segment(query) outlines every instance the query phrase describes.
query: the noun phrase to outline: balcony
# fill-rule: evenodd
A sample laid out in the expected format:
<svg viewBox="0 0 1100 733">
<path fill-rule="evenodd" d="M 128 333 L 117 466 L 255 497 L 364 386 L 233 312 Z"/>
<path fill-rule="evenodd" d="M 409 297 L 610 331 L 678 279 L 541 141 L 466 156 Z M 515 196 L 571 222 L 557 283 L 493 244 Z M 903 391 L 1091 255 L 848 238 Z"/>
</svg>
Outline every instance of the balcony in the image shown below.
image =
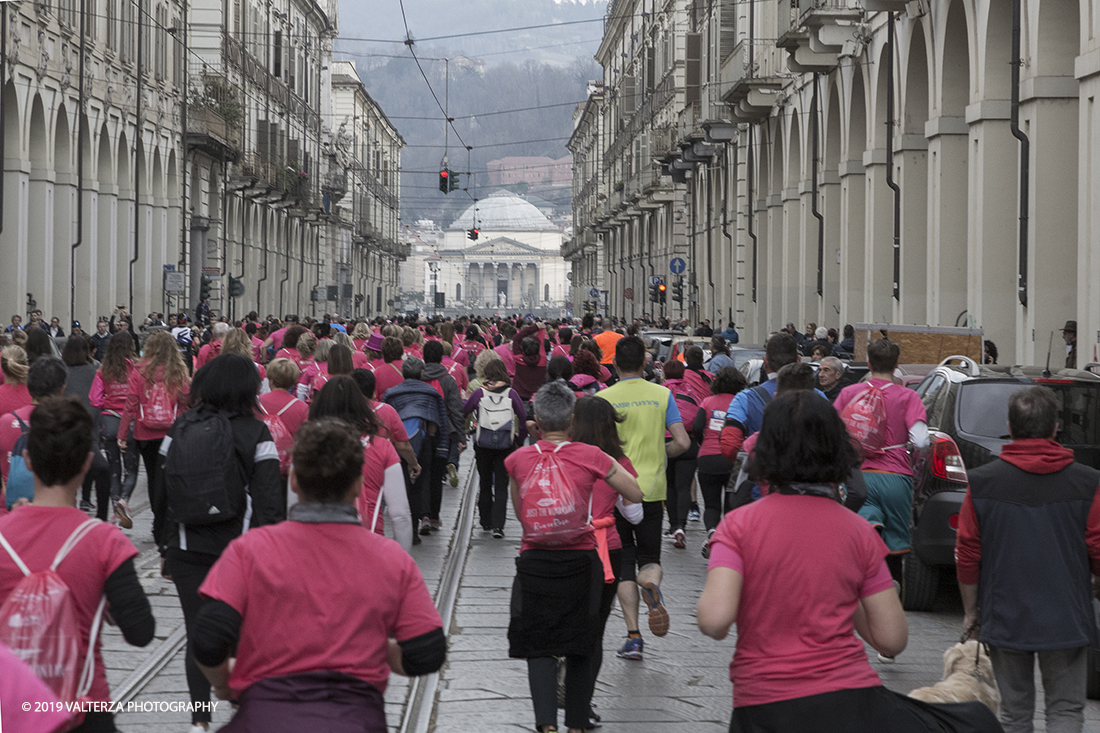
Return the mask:
<svg viewBox="0 0 1100 733">
<path fill-rule="evenodd" d="M 198 149 L 218 161 L 235 161 L 239 154 L 240 127 L 243 121 L 243 108 L 240 102 L 240 90 L 230 85 L 222 78 L 206 74 L 205 69 L 194 75 L 188 98 L 186 141 L 189 149 Z"/>
<path fill-rule="evenodd" d="M 790 8 L 789 16 L 785 11 L 780 18 L 780 35 L 776 45 L 788 52 L 787 67 L 794 73 L 829 72 L 836 68 L 846 44 L 853 43 L 857 38 L 863 11 L 858 8 L 849 7 L 844 0 L 799 0 L 798 5 Z"/>
<path fill-rule="evenodd" d="M 722 100 L 728 104 L 734 121 L 742 122 L 759 123 L 767 119 L 782 87 L 783 80 L 777 76 L 757 76 L 756 64 L 750 65 L 748 59 L 750 45 L 747 39 L 739 43 L 734 50 L 723 62 L 720 75 L 720 81 L 723 91 Z"/>
<path fill-rule="evenodd" d="M 883 11 L 904 12 L 908 3 L 907 0 L 859 0 L 864 8 L 869 11 Z"/>
</svg>

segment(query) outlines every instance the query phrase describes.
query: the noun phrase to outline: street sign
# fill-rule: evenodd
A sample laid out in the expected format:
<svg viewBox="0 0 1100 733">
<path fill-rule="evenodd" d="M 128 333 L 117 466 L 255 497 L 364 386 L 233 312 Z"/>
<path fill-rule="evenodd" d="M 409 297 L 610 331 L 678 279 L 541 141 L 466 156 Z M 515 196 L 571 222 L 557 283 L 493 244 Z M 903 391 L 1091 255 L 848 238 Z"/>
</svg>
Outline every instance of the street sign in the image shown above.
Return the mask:
<svg viewBox="0 0 1100 733">
<path fill-rule="evenodd" d="M 186 277 L 185 273 L 173 271 L 164 271 L 164 289 L 165 293 L 183 293 L 186 289 Z"/>
<path fill-rule="evenodd" d="M 632 300 L 634 296 L 634 292 L 633 288 L 628 287 L 624 289 L 624 298 L 628 300 Z"/>
<path fill-rule="evenodd" d="M 674 274 L 682 274 L 686 269 L 686 263 L 684 259 L 677 256 L 670 261 L 670 271 Z"/>
<path fill-rule="evenodd" d="M 175 271 L 176 268 L 174 264 L 166 264 L 163 266 L 165 271 Z"/>
<path fill-rule="evenodd" d="M 650 281 L 650 285 L 660 285 L 663 281 L 663 276 L 651 276 Z"/>
<path fill-rule="evenodd" d="M 590 297 L 591 297 L 595 298 L 599 296 L 599 291 L 595 288 L 591 288 L 589 292 Z"/>
</svg>

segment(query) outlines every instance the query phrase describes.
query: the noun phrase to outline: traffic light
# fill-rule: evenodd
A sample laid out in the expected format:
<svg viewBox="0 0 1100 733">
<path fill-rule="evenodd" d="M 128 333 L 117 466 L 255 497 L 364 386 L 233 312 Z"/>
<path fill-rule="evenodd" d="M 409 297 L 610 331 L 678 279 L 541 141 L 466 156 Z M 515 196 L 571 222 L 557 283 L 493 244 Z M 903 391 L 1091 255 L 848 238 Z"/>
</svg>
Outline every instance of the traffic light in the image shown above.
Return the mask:
<svg viewBox="0 0 1100 733">
<path fill-rule="evenodd" d="M 678 277 L 673 285 L 673 293 L 672 300 L 678 303 L 683 303 L 684 285 L 682 277 Z"/>
<path fill-rule="evenodd" d="M 200 300 L 204 300 L 211 297 L 211 279 L 206 275 L 201 275 L 200 292 Z"/>
<path fill-rule="evenodd" d="M 354 302 L 356 307 L 360 306 L 364 299 L 364 295 L 360 293 L 356 293 L 354 297 Z"/>
<path fill-rule="evenodd" d="M 659 297 L 658 284 L 652 282 L 649 286 L 649 301 L 655 303 L 659 303 Z"/>
<path fill-rule="evenodd" d="M 445 168 L 441 168 L 439 175 L 439 190 L 446 194 L 451 190 L 450 175 L 450 171 Z"/>
<path fill-rule="evenodd" d="M 477 240 L 479 237 L 479 229 L 475 227 L 467 230 L 467 235 L 468 239 L 473 240 Z"/>
<path fill-rule="evenodd" d="M 460 185 L 459 180 L 459 176 L 452 171 L 448 170 L 449 190 L 451 191 L 458 190 Z"/>
<path fill-rule="evenodd" d="M 667 302 L 667 287 L 663 281 L 657 286 L 658 292 L 658 302 L 663 303 Z"/>
<path fill-rule="evenodd" d="M 245 286 L 242 279 L 230 275 L 227 291 L 228 295 L 232 298 L 240 297 L 245 294 Z"/>
</svg>

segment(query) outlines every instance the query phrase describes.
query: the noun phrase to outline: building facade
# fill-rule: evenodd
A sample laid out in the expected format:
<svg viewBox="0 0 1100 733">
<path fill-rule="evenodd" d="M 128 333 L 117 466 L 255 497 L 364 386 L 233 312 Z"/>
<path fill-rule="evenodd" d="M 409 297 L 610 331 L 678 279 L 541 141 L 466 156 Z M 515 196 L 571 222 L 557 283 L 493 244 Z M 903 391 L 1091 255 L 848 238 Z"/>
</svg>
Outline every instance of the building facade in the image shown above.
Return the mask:
<svg viewBox="0 0 1100 733">
<path fill-rule="evenodd" d="M 650 42 L 659 57 L 662 19 L 676 18 L 673 46 L 683 45 L 684 93 L 675 102 L 677 125 L 672 148 L 653 155 L 642 170 L 674 185 L 672 218 L 684 221 L 667 245 L 658 226 L 654 253 L 680 252 L 687 263 L 684 317 L 734 321 L 752 342 L 790 321 L 829 324 L 873 322 L 982 327 L 1007 362 L 1044 362 L 1050 338 L 1068 320 L 1077 320 L 1082 362 L 1100 348 L 1100 126 L 1093 109 L 1100 76 L 1100 7 L 1096 0 L 1022 0 L 1017 4 L 985 0 L 806 0 L 753 3 L 676 0 L 643 15 L 640 2 L 614 0 L 600 57 L 607 87 L 599 110 L 610 123 L 602 153 L 607 167 L 628 145 L 643 147 L 662 125 L 644 104 L 656 93 L 615 71 L 636 68 Z M 592 185 L 608 187 L 608 210 L 577 230 L 573 238 L 601 236 L 609 265 L 611 311 L 630 315 L 632 304 L 622 298 L 618 273 L 648 250 L 633 246 L 654 216 L 635 200 L 629 177 L 615 172 Z M 614 101 L 641 93 L 640 107 L 624 120 Z M 644 50 L 626 49 L 628 39 Z"/>
<path fill-rule="evenodd" d="M 404 140 L 376 102 L 368 95 L 352 61 L 333 61 L 332 66 L 332 110 L 335 129 L 328 148 L 329 184 L 324 196 L 330 231 L 328 237 L 336 247 L 336 279 L 340 289 L 339 310 L 342 314 L 367 317 L 392 313 L 397 294 L 400 263 L 407 259 L 411 247 L 400 241 L 399 230 L 400 201 L 398 184 Z"/>
<path fill-rule="evenodd" d="M 170 0 L 117 3 L 113 0 L 48 0 L 4 4 L 0 24 L 0 81 L 2 85 L 3 165 L 0 230 L 0 291 L 6 312 L 19 315 L 36 308 L 64 320 L 86 321 L 111 314 L 119 304 L 142 310 L 164 308 L 162 277 L 165 265 L 175 265 L 180 259 L 182 204 L 184 56 L 178 38 L 184 6 Z"/>
<path fill-rule="evenodd" d="M 445 230 L 434 252 L 426 257 L 423 264 L 424 288 L 429 312 L 494 314 L 514 313 L 531 314 L 541 317 L 560 317 L 570 296 L 567 266 L 561 252 L 563 232 L 534 206 L 520 197 L 500 190 L 472 204 Z M 442 295 L 443 307 L 435 308 L 436 292 Z M 469 238 L 470 229 L 478 229 L 476 241 Z"/>
<path fill-rule="evenodd" d="M 370 286 L 372 313 L 394 296 L 401 247 L 396 244 L 400 138 L 372 101 L 358 106 L 371 121 L 371 151 L 339 151 L 332 96 L 332 42 L 338 30 L 336 0 L 281 0 L 275 3 L 153 0 L 46 0 L 6 4 L 0 20 L 0 78 L 2 82 L 3 170 L 0 218 L 0 298 L 12 315 L 38 308 L 47 315 L 89 321 L 127 305 L 138 319 L 152 311 L 192 310 L 202 292 L 209 291 L 214 312 L 239 318 L 252 309 L 262 314 L 352 312 L 355 298 L 339 302 L 348 283 L 363 297 Z M 364 206 L 372 206 L 366 240 L 334 210 L 351 169 Z M 375 149 L 386 162 L 375 168 Z M 243 291 L 231 297 L 230 282 Z"/>
</svg>

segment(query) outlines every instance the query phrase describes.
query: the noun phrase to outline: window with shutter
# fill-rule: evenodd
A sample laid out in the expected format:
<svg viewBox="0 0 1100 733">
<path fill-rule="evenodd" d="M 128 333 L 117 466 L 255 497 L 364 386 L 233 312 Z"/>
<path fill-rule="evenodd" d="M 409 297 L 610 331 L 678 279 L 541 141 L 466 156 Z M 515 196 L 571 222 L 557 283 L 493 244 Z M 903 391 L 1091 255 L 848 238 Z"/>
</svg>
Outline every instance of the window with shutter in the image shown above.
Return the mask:
<svg viewBox="0 0 1100 733">
<path fill-rule="evenodd" d="M 685 104 L 692 104 L 700 100 L 701 65 L 701 36 L 697 33 L 690 33 L 685 35 Z"/>
<path fill-rule="evenodd" d="M 257 133 L 256 137 L 257 147 L 257 153 L 261 161 L 265 163 L 270 161 L 270 141 L 269 124 L 267 120 L 257 120 Z"/>
<path fill-rule="evenodd" d="M 737 42 L 737 21 L 736 17 L 737 5 L 736 0 L 721 0 L 719 7 L 719 25 L 720 29 L 719 54 L 719 61 L 723 62 L 732 53 Z"/>
</svg>

